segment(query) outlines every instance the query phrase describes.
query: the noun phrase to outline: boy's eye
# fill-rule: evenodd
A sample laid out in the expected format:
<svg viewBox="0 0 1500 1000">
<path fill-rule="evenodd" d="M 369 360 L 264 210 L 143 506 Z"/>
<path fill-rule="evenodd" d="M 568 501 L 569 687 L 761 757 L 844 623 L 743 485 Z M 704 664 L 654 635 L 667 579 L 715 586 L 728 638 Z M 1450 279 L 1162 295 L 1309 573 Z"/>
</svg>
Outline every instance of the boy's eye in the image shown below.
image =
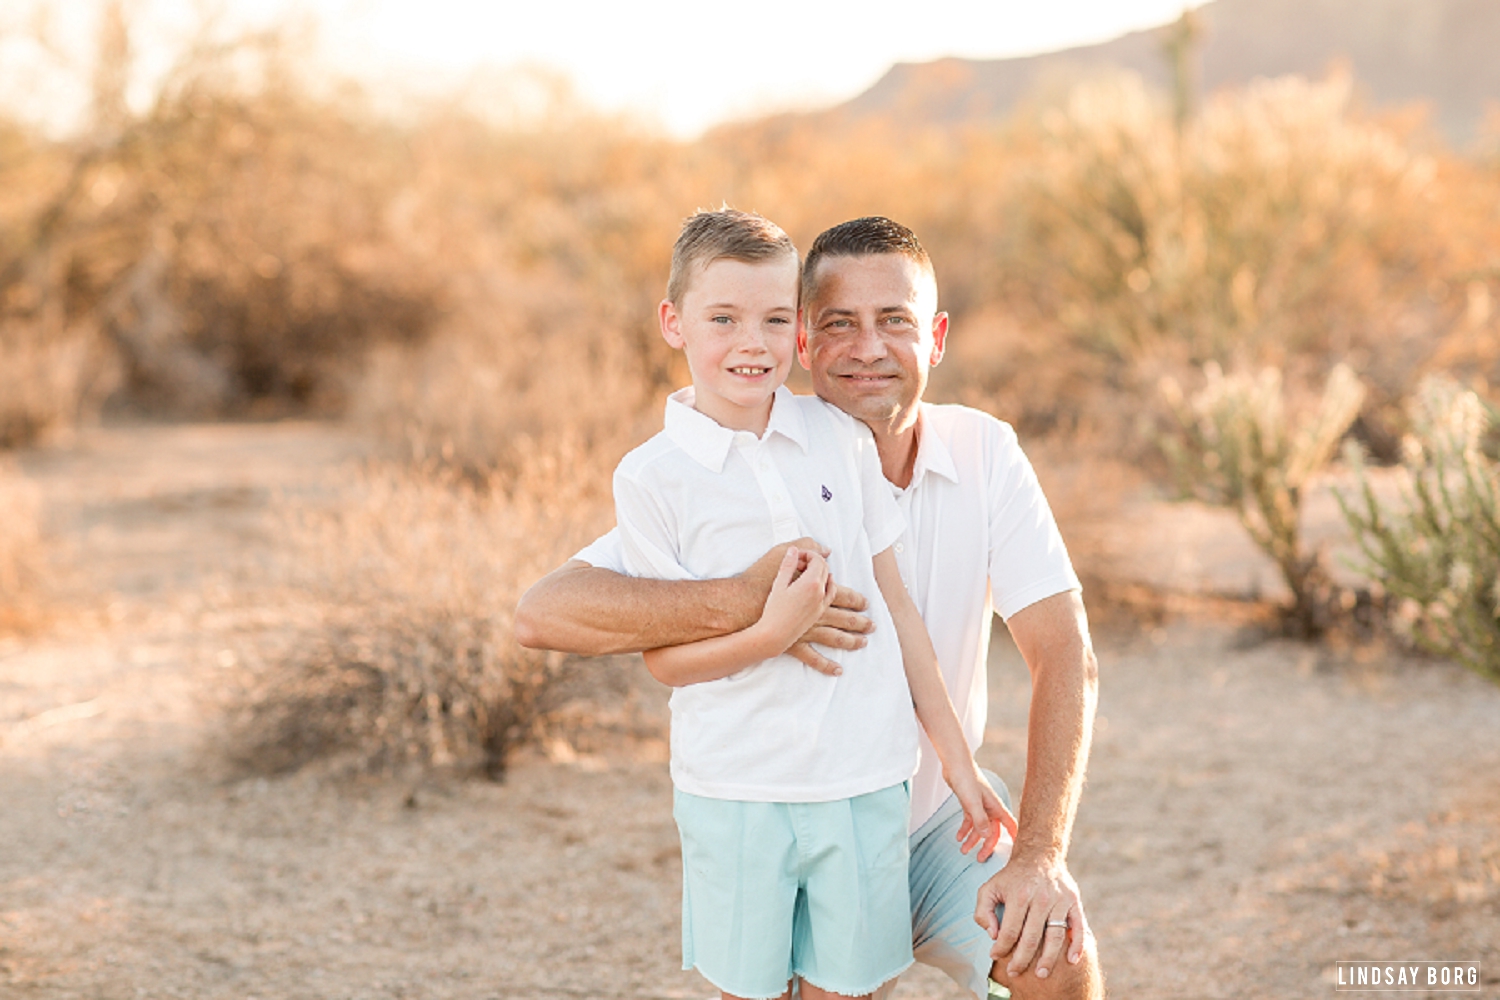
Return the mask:
<svg viewBox="0 0 1500 1000">
<path fill-rule="evenodd" d="M 725 324 L 732 322 L 732 318 L 726 315 L 716 315 L 711 318 L 710 322 L 714 323 Z"/>
</svg>

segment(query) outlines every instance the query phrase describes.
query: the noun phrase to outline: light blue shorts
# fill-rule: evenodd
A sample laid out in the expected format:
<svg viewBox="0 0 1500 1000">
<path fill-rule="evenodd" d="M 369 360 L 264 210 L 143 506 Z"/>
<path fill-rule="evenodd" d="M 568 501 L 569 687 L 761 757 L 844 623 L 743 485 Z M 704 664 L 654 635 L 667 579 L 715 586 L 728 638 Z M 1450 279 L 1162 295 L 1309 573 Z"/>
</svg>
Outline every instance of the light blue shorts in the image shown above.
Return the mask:
<svg viewBox="0 0 1500 1000">
<path fill-rule="evenodd" d="M 963 855 L 955 835 L 963 820 L 962 808 L 953 796 L 910 838 L 910 893 L 913 945 L 916 961 L 938 968 L 980 1000 L 988 995 L 991 938 L 973 919 L 979 887 L 1002 868 L 1010 856 L 1008 849 L 1001 848 L 982 864 L 975 860 L 977 849 Z M 1012 806 L 1007 787 L 995 774 L 983 772 L 1008 808 Z M 1003 915 L 1003 906 L 996 911 Z"/>
<path fill-rule="evenodd" d="M 853 798 L 818 803 L 775 803 L 712 799 L 674 791 L 674 815 L 681 833 L 683 864 L 683 969 L 695 968 L 721 991 L 753 1000 L 780 997 L 795 976 L 825 990 L 851 996 L 867 994 L 908 968 L 913 960 L 908 879 L 909 790 L 904 783 Z"/>
</svg>

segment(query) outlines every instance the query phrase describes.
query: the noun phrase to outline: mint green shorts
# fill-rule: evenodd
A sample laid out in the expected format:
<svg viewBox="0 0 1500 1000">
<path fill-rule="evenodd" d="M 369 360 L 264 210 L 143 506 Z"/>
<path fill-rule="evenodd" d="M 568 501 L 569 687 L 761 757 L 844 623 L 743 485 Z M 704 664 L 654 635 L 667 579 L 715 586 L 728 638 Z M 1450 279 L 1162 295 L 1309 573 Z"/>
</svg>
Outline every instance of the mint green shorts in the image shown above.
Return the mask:
<svg viewBox="0 0 1500 1000">
<path fill-rule="evenodd" d="M 909 967 L 913 961 L 908 864 L 909 789 L 904 783 L 848 799 L 811 803 L 780 803 L 709 799 L 674 790 L 674 815 L 681 835 L 683 863 L 683 969 L 696 969 L 721 991 L 752 1000 L 780 997 L 795 976 L 827 991 L 853 996 L 868 994 Z"/>
</svg>

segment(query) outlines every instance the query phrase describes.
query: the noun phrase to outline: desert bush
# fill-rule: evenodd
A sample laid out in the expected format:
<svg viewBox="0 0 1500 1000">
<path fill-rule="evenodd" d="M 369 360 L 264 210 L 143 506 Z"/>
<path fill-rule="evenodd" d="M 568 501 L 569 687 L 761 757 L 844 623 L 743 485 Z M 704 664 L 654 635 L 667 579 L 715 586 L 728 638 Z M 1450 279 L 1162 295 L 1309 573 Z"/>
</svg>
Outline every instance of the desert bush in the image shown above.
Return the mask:
<svg viewBox="0 0 1500 1000">
<path fill-rule="evenodd" d="M 106 344 L 121 376 L 117 403 L 161 413 L 207 416 L 286 410 L 336 411 L 369 343 L 421 339 L 441 308 L 438 283 L 429 269 L 414 267 L 389 229 L 386 208 L 410 170 L 403 136 L 363 109 L 356 96 L 319 96 L 290 69 L 299 55 L 294 41 L 276 32 L 225 41 L 204 36 L 184 50 L 144 111 L 131 112 L 120 93 L 129 68 L 128 26 L 118 3 L 108 3 L 96 74 L 115 82 L 97 87 L 91 125 L 76 136 L 52 141 L 13 127 L 1 141 L 0 182 L 4 237 L 0 237 L 0 341 L 40 340 L 55 352 L 58 377 L 76 362 L 66 346 L 80 337 Z M 10 423 L 19 431 L 60 419 L 46 409 Z M 74 375 L 79 399 L 99 395 L 87 379 Z M 65 392 L 50 409 L 78 411 Z"/>
<path fill-rule="evenodd" d="M 1286 77 L 1218 95 L 1179 132 L 1168 102 L 1130 77 L 1080 84 L 1061 105 L 1039 109 L 1012 125 L 1023 173 L 1006 205 L 1014 220 L 1005 240 L 988 250 L 995 286 L 1043 360 L 1056 355 L 1104 391 L 1032 401 L 1032 407 L 1089 411 L 1090 404 L 1105 404 L 1104 420 L 1130 407 L 1109 398 L 1144 399 L 1163 371 L 1180 375 L 1211 359 L 1224 367 L 1274 365 L 1296 378 L 1314 378 L 1344 359 L 1362 371 L 1373 392 L 1365 420 L 1378 420 L 1405 395 L 1445 341 L 1467 325 L 1463 288 L 1492 255 L 1497 221 L 1492 212 L 1473 212 L 1471 196 L 1493 183 L 1428 142 L 1412 122 L 1364 116 L 1354 103 L 1352 81 L 1336 76 L 1318 83 Z M 1025 399 L 1035 364 L 992 375 Z"/>
<path fill-rule="evenodd" d="M 1227 376 L 1212 362 L 1204 367 L 1205 386 L 1188 397 L 1171 378 L 1164 380 L 1161 388 L 1176 422 L 1176 435 L 1162 439 L 1183 496 L 1232 509 L 1255 544 L 1275 562 L 1294 598 L 1290 618 L 1305 635 L 1318 635 L 1327 625 L 1329 579 L 1321 550 L 1308 551 L 1301 538 L 1301 492 L 1311 477 L 1324 468 L 1360 410 L 1365 390 L 1350 368 L 1340 365 L 1330 374 L 1317 405 L 1310 414 L 1289 414 L 1280 371 L 1268 367 L 1255 375 L 1241 371 Z"/>
<path fill-rule="evenodd" d="M 289 580 L 314 618 L 289 641 L 277 642 L 264 667 L 248 674 L 234 714 L 233 753 L 243 764 L 261 771 L 282 772 L 322 759 L 343 767 L 390 772 L 416 767 L 474 768 L 499 779 L 511 749 L 543 735 L 568 671 L 568 660 L 519 648 L 512 638 L 512 611 L 523 587 L 565 558 L 608 517 L 607 479 L 576 477 L 567 455 L 535 460 L 506 494 L 451 475 L 402 467 L 375 467 L 360 475 L 348 501 L 329 511 L 289 503 L 282 509 Z"/>
<path fill-rule="evenodd" d="M 1404 449 L 1405 488 L 1393 510 L 1378 501 L 1366 475 L 1361 450 L 1351 443 L 1347 458 L 1359 476 L 1359 493 L 1337 497 L 1365 560 L 1360 569 L 1381 583 L 1396 607 L 1395 622 L 1422 648 L 1458 662 L 1500 683 L 1500 464 L 1482 448 L 1486 431 L 1495 425 L 1495 414 L 1474 393 L 1443 377 L 1428 377 L 1411 400 L 1411 434 Z"/>
<path fill-rule="evenodd" d="M 35 612 L 44 565 L 42 541 L 40 535 L 40 500 L 32 484 L 10 463 L 0 461 L 0 631 L 24 625 Z"/>
</svg>

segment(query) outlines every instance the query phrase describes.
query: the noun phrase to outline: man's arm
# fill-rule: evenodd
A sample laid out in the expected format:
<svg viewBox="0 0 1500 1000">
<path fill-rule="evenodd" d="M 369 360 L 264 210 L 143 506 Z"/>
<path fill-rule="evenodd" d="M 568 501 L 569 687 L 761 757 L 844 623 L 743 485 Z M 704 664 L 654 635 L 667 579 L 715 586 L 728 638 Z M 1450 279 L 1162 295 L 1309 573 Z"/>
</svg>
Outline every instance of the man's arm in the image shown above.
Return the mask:
<svg viewBox="0 0 1500 1000">
<path fill-rule="evenodd" d="M 574 559 L 536 582 L 522 597 L 515 612 L 515 638 L 522 646 L 594 656 L 631 652 L 689 643 L 746 629 L 759 619 L 788 545 L 778 545 L 737 577 L 698 581 L 667 581 L 630 577 Z M 833 605 L 788 653 L 818 670 L 831 673 L 837 666 L 814 650 L 811 644 L 843 649 L 861 648 L 874 623 L 861 613 L 867 606 L 864 596 L 844 587 L 837 587 Z M 809 538 L 789 544 L 824 551 Z"/>
<path fill-rule="evenodd" d="M 1086 616 L 1080 595 L 1075 591 L 1049 597 L 1013 615 L 1007 624 L 1032 676 L 1026 775 L 1016 839 L 1009 863 L 980 889 L 975 918 L 996 938 L 992 955 L 1007 961 L 1006 970 L 1012 977 L 1020 975 L 1036 959 L 1038 979 L 1053 971 L 1066 941 L 1068 963 L 1077 963 L 1083 956 L 1088 930 L 1077 888 L 1067 869 L 1066 858 L 1088 757 L 1097 696 L 1097 663 L 1089 638 Z M 1069 922 L 1067 934 L 1045 934 L 1048 920 Z M 995 905 L 1005 904 L 1004 921 L 996 922 Z"/>
<path fill-rule="evenodd" d="M 630 577 L 577 560 L 571 560 L 530 586 L 516 608 L 515 635 L 518 644 L 532 649 L 549 649 L 590 656 L 617 654 L 688 643 L 741 630 L 756 621 L 766 598 L 740 577 L 701 581 L 669 581 Z"/>
</svg>

